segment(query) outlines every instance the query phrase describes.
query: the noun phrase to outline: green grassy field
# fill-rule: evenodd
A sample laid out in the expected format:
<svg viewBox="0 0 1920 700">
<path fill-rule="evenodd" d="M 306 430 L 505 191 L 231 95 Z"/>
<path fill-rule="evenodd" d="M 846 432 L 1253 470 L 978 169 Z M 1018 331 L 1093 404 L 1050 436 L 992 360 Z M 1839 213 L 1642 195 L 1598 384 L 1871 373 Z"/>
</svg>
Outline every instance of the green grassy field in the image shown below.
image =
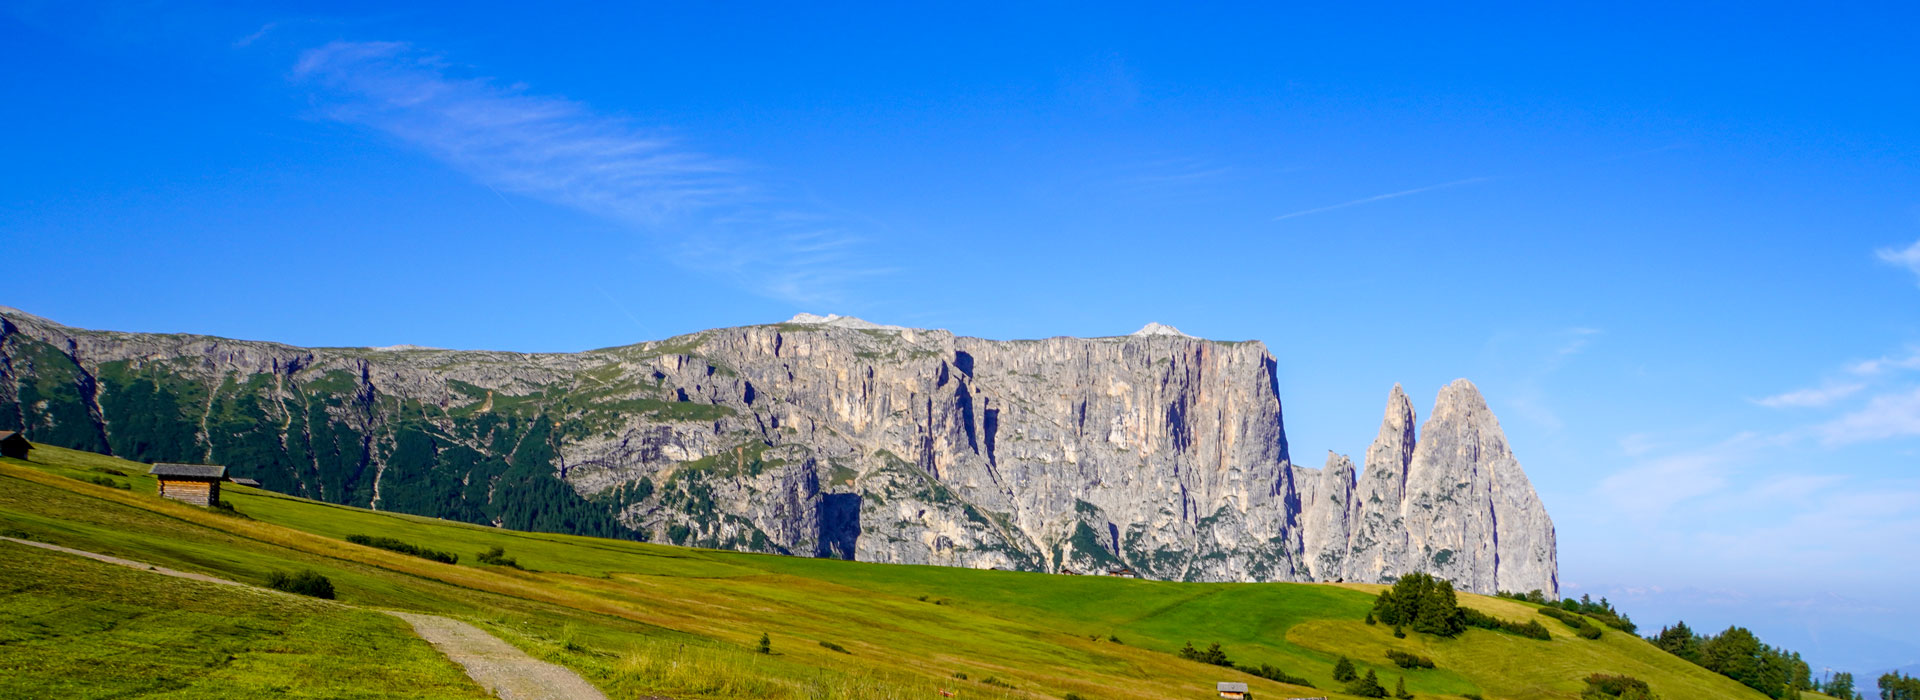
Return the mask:
<svg viewBox="0 0 1920 700">
<path fill-rule="evenodd" d="M 328 505 L 237 486 L 222 489 L 235 515 L 155 498 L 144 466 L 87 453 L 41 447 L 31 463 L 0 459 L 0 532 L 257 584 L 276 571 L 312 569 L 331 577 L 341 602 L 355 606 L 437 613 L 473 622 L 540 657 L 574 669 L 614 697 L 894 698 L 955 696 L 989 698 L 1207 698 L 1217 680 L 1247 682 L 1259 698 L 1344 697 L 1330 671 L 1341 654 L 1376 672 L 1390 689 L 1401 676 L 1418 697 L 1577 698 L 1589 672 L 1623 673 L 1641 678 L 1668 700 L 1715 698 L 1758 700 L 1764 696 L 1662 652 L 1634 636 L 1609 629 L 1598 641 L 1580 639 L 1562 623 L 1541 618 L 1554 638 L 1545 642 L 1475 629 L 1451 640 L 1413 634 L 1404 639 L 1361 621 L 1378 586 L 1307 584 L 1200 584 L 860 563 L 706 550 L 499 529 Z M 371 684 L 418 676 L 414 691 L 458 698 L 472 689 L 443 684 L 447 662 L 386 651 L 333 654 L 334 663 L 378 666 Z M 89 609 L 136 605 L 137 596 L 114 597 L 115 586 L 67 586 L 57 577 L 32 584 L 32 599 L 10 577 L 0 607 L 62 604 Z M 48 638 L 39 642 L 41 673 L 8 680 L 53 691 L 65 670 L 87 663 L 94 642 Z M 1201 647 L 1218 641 L 1236 664 L 1271 664 L 1314 683 L 1319 689 L 1277 684 L 1230 669 L 1182 660 L 1172 653 L 1188 642 Z M 352 534 L 388 537 L 461 555 L 454 566 L 342 541 Z M 358 624 L 400 635 L 401 628 L 340 608 L 341 620 L 302 631 L 320 645 Z M 1533 605 L 1467 594 L 1462 603 L 1509 620 L 1539 619 Z M 217 621 L 155 618 L 151 625 L 177 624 L 181 640 L 217 636 Z M 1405 672 L 1385 660 L 1390 648 L 1432 657 L 1438 669 Z M 495 545 L 526 570 L 477 564 L 475 554 Z M 244 682 L 264 684 L 284 675 L 267 667 L 234 666 Z M 771 656 L 751 650 L 763 632 L 774 642 Z M 136 570 L 98 574 L 157 579 Z"/>
</svg>

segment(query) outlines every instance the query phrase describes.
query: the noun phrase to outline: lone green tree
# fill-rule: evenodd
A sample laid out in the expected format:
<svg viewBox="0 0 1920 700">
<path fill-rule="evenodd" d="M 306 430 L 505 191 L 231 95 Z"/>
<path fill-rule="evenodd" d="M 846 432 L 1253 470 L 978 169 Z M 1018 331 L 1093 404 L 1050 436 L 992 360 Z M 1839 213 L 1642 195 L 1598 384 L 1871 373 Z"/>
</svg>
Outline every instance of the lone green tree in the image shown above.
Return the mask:
<svg viewBox="0 0 1920 700">
<path fill-rule="evenodd" d="M 1351 660 L 1345 656 L 1341 656 L 1336 663 L 1333 669 L 1333 677 L 1336 681 L 1343 682 L 1353 681 L 1358 677 L 1354 666 Z"/>
<path fill-rule="evenodd" d="M 769 635 L 763 632 L 758 642 L 757 648 L 757 652 L 763 654 L 771 654 L 771 643 Z"/>
</svg>

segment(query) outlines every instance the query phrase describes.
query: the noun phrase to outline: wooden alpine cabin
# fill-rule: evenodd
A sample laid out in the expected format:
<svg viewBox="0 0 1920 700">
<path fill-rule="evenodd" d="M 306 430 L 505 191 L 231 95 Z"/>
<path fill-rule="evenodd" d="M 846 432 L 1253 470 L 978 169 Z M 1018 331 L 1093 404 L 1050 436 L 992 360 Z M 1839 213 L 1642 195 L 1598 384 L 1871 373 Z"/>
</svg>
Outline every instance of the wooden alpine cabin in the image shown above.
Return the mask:
<svg viewBox="0 0 1920 700">
<path fill-rule="evenodd" d="M 219 484 L 226 479 L 226 467 L 219 465 L 199 465 L 160 463 L 154 465 L 149 473 L 158 479 L 158 494 L 164 497 L 196 505 L 211 507 L 219 503 Z"/>
<path fill-rule="evenodd" d="M 1246 700 L 1249 696 L 1247 684 L 1238 682 L 1219 682 L 1216 687 L 1220 698 L 1231 700 Z"/>
<path fill-rule="evenodd" d="M 13 431 L 0 431 L 0 457 L 5 457 L 23 460 L 27 460 L 29 451 L 33 448 L 30 442 L 25 439 L 20 433 Z"/>
</svg>

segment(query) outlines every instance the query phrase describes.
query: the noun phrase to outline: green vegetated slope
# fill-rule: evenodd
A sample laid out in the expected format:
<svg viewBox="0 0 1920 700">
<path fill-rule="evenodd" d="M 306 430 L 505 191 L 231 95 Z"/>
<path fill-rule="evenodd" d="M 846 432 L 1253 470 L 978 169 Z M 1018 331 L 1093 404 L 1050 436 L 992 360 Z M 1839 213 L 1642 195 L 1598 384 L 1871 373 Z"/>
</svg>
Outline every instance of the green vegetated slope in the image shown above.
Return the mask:
<svg viewBox="0 0 1920 700">
<path fill-rule="evenodd" d="M 1397 640 L 1388 626 L 1362 623 L 1378 586 L 1299 584 L 1201 584 L 877 564 L 706 550 L 494 528 L 330 505 L 237 486 L 222 489 L 235 515 L 156 499 L 143 465 L 81 452 L 44 447 L 30 463 L 0 459 L 0 532 L 257 584 L 276 571 L 311 569 L 332 578 L 341 603 L 426 612 L 469 620 L 540 657 L 574 668 L 613 697 L 937 697 L 941 690 L 963 697 L 1210 698 L 1215 681 L 1248 682 L 1257 697 L 1346 696 L 1332 677 L 1333 663 L 1344 654 L 1391 686 L 1401 677 L 1417 697 L 1578 698 L 1588 673 L 1619 673 L 1646 680 L 1664 699 L 1758 699 L 1763 696 L 1616 630 L 1590 642 L 1518 601 L 1463 594 L 1462 603 L 1513 620 L 1541 619 L 1553 636 L 1546 642 L 1475 629 L 1451 640 L 1416 634 Z M 42 576 L 23 583 L 8 575 L 0 610 L 64 603 L 86 609 L 136 605 L 141 597 Z M 1270 664 L 1315 684 L 1320 689 L 1278 684 L 1233 670 L 1180 659 L 1173 653 L 1189 641 L 1200 648 L 1217 641 L 1238 665 Z M 440 678 L 445 668 L 374 647 L 336 654 L 335 663 L 378 665 L 388 677 Z M 56 684 L 63 664 L 84 665 L 94 642 L 42 643 L 44 673 L 7 682 Z M 345 543 L 356 533 L 384 537 L 461 555 L 456 565 Z M 252 637 L 201 621 L 155 617 L 148 622 L 184 637 Z M 1389 648 L 1431 657 L 1439 668 L 1404 672 L 1385 659 Z M 283 673 L 238 665 L 232 672 L 261 688 Z M 521 569 L 478 564 L 475 553 L 497 546 Z M 754 653 L 763 632 L 771 638 L 773 654 Z M 111 575 L 157 579 L 136 570 Z"/>
</svg>

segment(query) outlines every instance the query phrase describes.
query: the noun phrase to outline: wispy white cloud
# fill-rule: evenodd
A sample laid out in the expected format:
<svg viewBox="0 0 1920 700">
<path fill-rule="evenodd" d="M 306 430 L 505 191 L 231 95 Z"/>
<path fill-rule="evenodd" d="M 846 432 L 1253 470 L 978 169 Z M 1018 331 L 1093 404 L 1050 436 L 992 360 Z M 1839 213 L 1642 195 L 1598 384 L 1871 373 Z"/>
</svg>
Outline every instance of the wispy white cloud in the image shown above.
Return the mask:
<svg viewBox="0 0 1920 700">
<path fill-rule="evenodd" d="M 1823 443 L 1831 446 L 1902 437 L 1920 436 L 1920 387 L 1905 392 L 1882 394 L 1871 399 L 1866 406 L 1819 426 L 1818 432 Z"/>
<path fill-rule="evenodd" d="M 1883 248 L 1876 250 L 1876 255 L 1881 261 L 1906 268 L 1916 276 L 1916 280 L 1920 282 L 1920 240 L 1916 240 L 1913 244 L 1903 249 Z"/>
<path fill-rule="evenodd" d="M 539 95 L 485 76 L 468 76 L 440 56 L 399 42 L 337 42 L 304 52 L 292 71 L 295 79 L 316 88 L 316 106 L 327 118 L 368 127 L 428 154 L 490 187 L 584 211 L 643 230 L 679 264 L 725 276 L 758 292 L 796 302 L 834 302 L 848 280 L 885 272 L 862 259 L 859 236 L 845 217 L 830 215 L 822 208 L 781 196 L 736 161 L 703 153 L 660 130 L 646 130 L 563 97 Z"/>
<path fill-rule="evenodd" d="M 1753 400 L 1756 404 L 1771 408 L 1814 408 L 1827 406 L 1835 402 L 1853 395 L 1865 388 L 1865 383 L 1831 383 L 1820 386 L 1792 391 Z"/>
<path fill-rule="evenodd" d="M 1920 348 L 1910 348 L 1905 355 L 1891 355 L 1859 362 L 1849 366 L 1847 370 L 1851 373 L 1863 376 L 1872 376 L 1892 371 L 1920 369 Z"/>
<path fill-rule="evenodd" d="M 1277 221 L 1337 210 L 1392 199 L 1444 189 L 1480 183 L 1492 180 L 1492 177 L 1483 176 L 1470 178 L 1410 189 L 1371 196 L 1332 205 L 1297 211 L 1277 216 L 1273 220 Z"/>
<path fill-rule="evenodd" d="M 233 42 L 233 48 L 244 48 L 250 45 L 264 37 L 278 27 L 278 22 L 269 21 L 264 24 L 254 32 Z"/>
<path fill-rule="evenodd" d="M 1728 486 L 1730 475 L 1745 461 L 1775 440 L 1749 431 L 1700 449 L 1645 460 L 1608 476 L 1600 482 L 1597 491 L 1624 512 L 1636 517 L 1648 519 L 1660 517 L 1681 502 L 1722 491 Z"/>
</svg>

